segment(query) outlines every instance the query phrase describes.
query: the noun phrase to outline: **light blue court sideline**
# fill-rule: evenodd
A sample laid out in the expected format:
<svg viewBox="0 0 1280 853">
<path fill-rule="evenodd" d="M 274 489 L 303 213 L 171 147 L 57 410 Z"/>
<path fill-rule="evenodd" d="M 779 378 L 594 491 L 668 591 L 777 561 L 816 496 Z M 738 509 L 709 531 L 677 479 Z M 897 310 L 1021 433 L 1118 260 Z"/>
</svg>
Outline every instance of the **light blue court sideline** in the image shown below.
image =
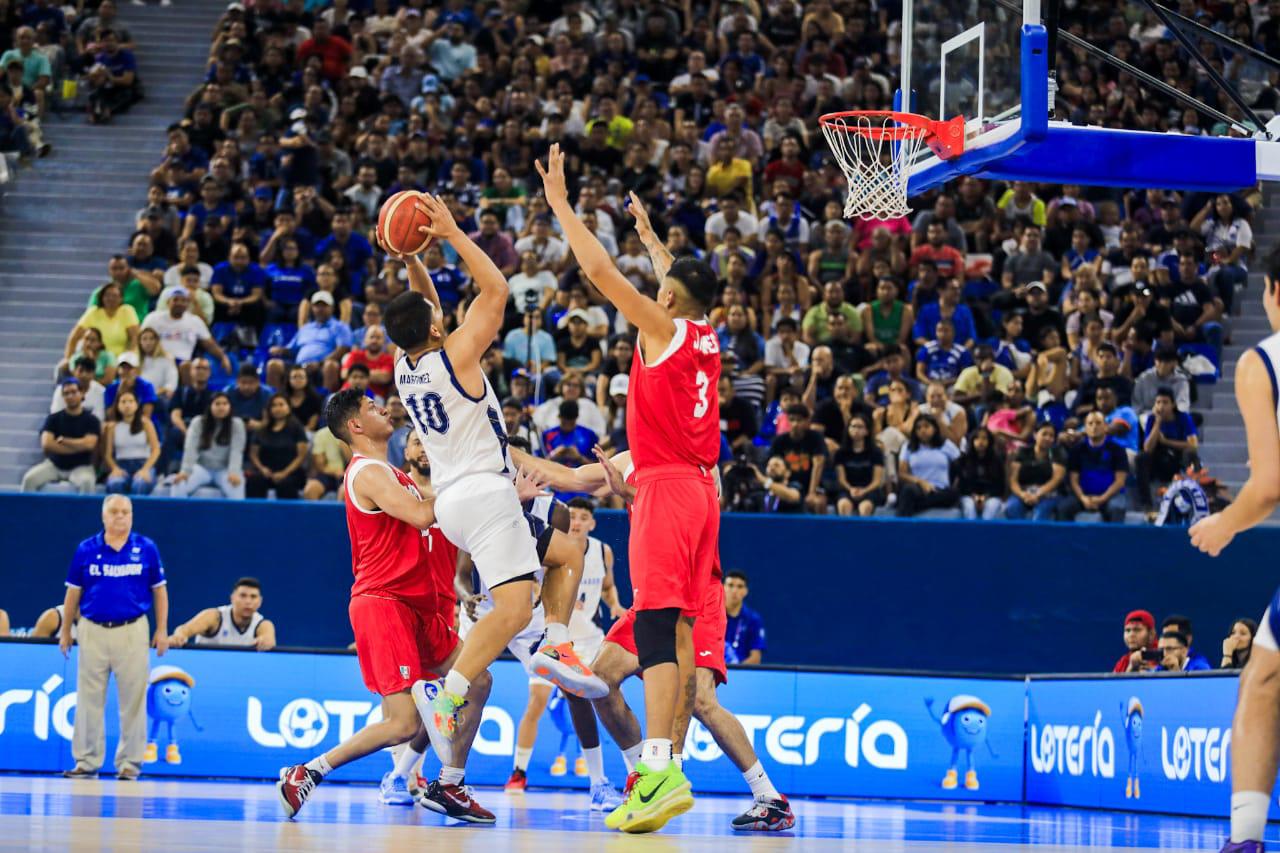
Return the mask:
<svg viewBox="0 0 1280 853">
<path fill-rule="evenodd" d="M 727 822 L 744 806 L 744 798 L 699 796 L 694 810 L 654 836 L 625 836 L 604 830 L 602 816 L 586 813 L 582 794 L 538 791 L 512 797 L 496 790 L 481 790 L 480 801 L 498 815 L 494 827 L 445 826 L 439 817 L 416 808 L 380 806 L 372 786 L 333 784 L 322 786 L 294 823 L 282 818 L 273 785 L 256 783 L 164 781 L 70 781 L 52 776 L 0 776 L 0 849 L 225 850 L 408 850 L 540 853 L 555 850 L 653 851 L 796 850 L 954 851 L 1177 850 L 1216 851 L 1222 843 L 1225 821 L 1020 806 L 821 800 L 795 801 L 798 824 L 795 832 L 745 838 L 732 832 Z M 1267 840 L 1280 842 L 1280 833 L 1273 827 Z"/>
</svg>

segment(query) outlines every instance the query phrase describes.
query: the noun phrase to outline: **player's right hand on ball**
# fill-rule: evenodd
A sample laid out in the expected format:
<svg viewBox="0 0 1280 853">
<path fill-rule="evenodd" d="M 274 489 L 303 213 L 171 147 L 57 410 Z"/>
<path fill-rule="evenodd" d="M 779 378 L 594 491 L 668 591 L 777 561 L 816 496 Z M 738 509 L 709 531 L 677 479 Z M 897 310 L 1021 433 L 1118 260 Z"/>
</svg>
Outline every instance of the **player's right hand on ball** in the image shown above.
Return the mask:
<svg viewBox="0 0 1280 853">
<path fill-rule="evenodd" d="M 429 217 L 431 221 L 429 225 L 418 227 L 420 232 L 442 240 L 450 240 L 462 233 L 447 205 L 438 196 L 422 193 L 415 203 L 415 209 Z"/>
</svg>

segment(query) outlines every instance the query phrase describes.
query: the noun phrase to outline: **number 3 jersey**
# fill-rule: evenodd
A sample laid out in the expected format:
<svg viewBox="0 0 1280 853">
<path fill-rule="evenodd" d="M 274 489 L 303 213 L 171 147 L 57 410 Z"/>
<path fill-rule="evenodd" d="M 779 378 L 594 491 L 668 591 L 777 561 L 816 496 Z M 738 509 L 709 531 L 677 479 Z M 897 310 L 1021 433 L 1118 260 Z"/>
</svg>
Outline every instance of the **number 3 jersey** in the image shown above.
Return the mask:
<svg viewBox="0 0 1280 853">
<path fill-rule="evenodd" d="M 423 354 L 415 364 L 403 353 L 396 362 L 395 379 L 402 401 L 423 444 L 430 464 L 433 487 L 438 495 L 461 478 L 475 474 L 489 473 L 512 477 L 514 473 L 507 447 L 507 438 L 501 415 L 501 405 L 486 376 L 480 397 L 471 396 L 458 380 L 445 350 L 441 348 Z"/>
<path fill-rule="evenodd" d="M 659 354 L 639 352 L 632 362 L 626 415 L 628 440 L 636 470 L 681 463 L 714 471 L 720 454 L 720 419 L 717 387 L 721 371 L 719 339 L 707 320 L 675 319 L 676 332 L 666 350 Z"/>
</svg>

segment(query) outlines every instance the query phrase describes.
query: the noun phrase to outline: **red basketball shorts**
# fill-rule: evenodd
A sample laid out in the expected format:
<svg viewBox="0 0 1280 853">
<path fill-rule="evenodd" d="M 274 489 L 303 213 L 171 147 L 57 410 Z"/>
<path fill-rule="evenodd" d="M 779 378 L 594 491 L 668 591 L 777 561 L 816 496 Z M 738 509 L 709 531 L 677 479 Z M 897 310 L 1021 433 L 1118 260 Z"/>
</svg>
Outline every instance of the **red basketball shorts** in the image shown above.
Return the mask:
<svg viewBox="0 0 1280 853">
<path fill-rule="evenodd" d="M 452 626 L 452 614 L 442 614 L 435 608 L 420 608 L 398 599 L 376 597 L 369 595 L 355 595 L 349 603 L 349 615 L 355 637 L 357 654 L 364 683 L 371 692 L 384 696 L 408 690 L 414 682 L 439 675 L 432 669 L 450 656 L 460 641 Z"/>
<path fill-rule="evenodd" d="M 662 466 L 638 473 L 639 489 L 632 508 L 629 560 L 635 610 L 679 609 L 685 617 L 699 615 L 703 594 L 718 559 L 718 541 L 720 518 L 719 501 L 713 479 L 688 466 Z"/>
<path fill-rule="evenodd" d="M 725 660 L 725 635 L 727 618 L 724 606 L 723 585 L 714 581 L 705 586 L 700 608 L 695 620 L 693 630 L 693 642 L 696 667 L 707 669 L 713 673 L 717 684 L 727 683 L 727 672 Z M 606 641 L 618 645 L 634 656 L 638 656 L 634 636 L 635 609 L 629 609 L 622 618 L 615 622 L 606 636 Z"/>
</svg>

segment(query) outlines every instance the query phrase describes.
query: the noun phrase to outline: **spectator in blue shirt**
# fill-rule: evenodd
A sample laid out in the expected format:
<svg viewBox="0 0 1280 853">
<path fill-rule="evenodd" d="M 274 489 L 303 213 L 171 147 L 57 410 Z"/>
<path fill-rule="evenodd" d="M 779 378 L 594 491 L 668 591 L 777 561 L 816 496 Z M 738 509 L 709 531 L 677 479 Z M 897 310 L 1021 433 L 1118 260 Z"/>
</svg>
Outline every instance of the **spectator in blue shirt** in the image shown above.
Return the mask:
<svg viewBox="0 0 1280 853">
<path fill-rule="evenodd" d="M 1207 658 L 1196 651 L 1192 646 L 1193 639 L 1192 622 L 1188 617 L 1172 613 L 1161 622 L 1161 632 L 1162 638 L 1172 636 L 1181 643 L 1182 671 L 1205 671 L 1213 669 Z M 1161 643 L 1161 648 L 1164 649 L 1165 643 Z M 1174 654 L 1178 651 L 1173 648 Z"/>
<path fill-rule="evenodd" d="M 184 218 L 181 239 L 190 239 L 203 230 L 206 219 L 212 216 L 223 220 L 224 228 L 233 228 L 237 215 L 235 206 L 223 199 L 223 190 L 217 179 L 211 175 L 206 175 L 200 182 L 199 189 L 201 200 L 191 205 Z"/>
<path fill-rule="evenodd" d="M 137 64 L 132 51 L 121 49 L 116 32 L 108 29 L 101 32 L 99 40 L 103 50 L 95 56 L 95 63 L 88 71 L 87 77 L 90 89 L 89 100 L 91 120 L 97 123 L 108 123 L 114 115 L 126 111 L 137 99 Z"/>
<path fill-rule="evenodd" d="M 247 245 L 238 242 L 232 245 L 227 260 L 215 266 L 210 284 L 215 304 L 215 322 L 246 325 L 260 332 L 265 320 L 265 301 L 269 280 L 266 274 L 258 264 L 252 263 Z"/>
<path fill-rule="evenodd" d="M 120 713 L 120 735 L 114 762 L 117 778 L 131 781 L 139 776 L 146 745 L 146 695 L 149 674 L 147 613 L 154 608 L 154 644 L 159 657 L 168 650 L 168 601 L 165 574 L 158 550 L 150 538 L 132 532 L 132 502 L 123 495 L 110 495 L 103 502 L 102 516 L 105 530 L 79 544 L 67 572 L 64 615 L 58 643 L 65 656 L 73 643 L 71 631 L 75 624 L 79 649 L 77 668 L 77 702 L 72 743 L 75 766 L 63 775 L 74 778 L 96 777 L 105 759 L 104 713 L 108 678 L 115 675 Z"/>
<path fill-rule="evenodd" d="M 266 267 L 265 272 L 269 280 L 269 315 L 272 322 L 293 324 L 298 315 L 298 307 L 304 300 L 306 294 L 316 289 L 316 275 L 314 270 L 302 260 L 299 242 L 296 237 L 286 237 L 280 244 L 279 260 Z"/>
<path fill-rule="evenodd" d="M 289 344 L 283 347 L 272 347 L 270 353 L 273 359 L 290 358 L 293 362 L 306 368 L 314 381 L 317 373 L 323 373 L 323 387 L 336 390 L 340 382 L 340 363 L 342 358 L 352 346 L 352 333 L 350 327 L 334 316 L 335 305 L 333 296 L 328 291 L 318 290 L 310 297 L 311 319 L 300 327 Z M 268 369 L 283 371 L 285 364 L 279 363 Z"/>
<path fill-rule="evenodd" d="M 1126 451 L 1107 435 L 1107 424 L 1103 414 L 1095 409 L 1086 416 L 1084 435 L 1070 451 L 1068 466 L 1069 491 L 1058 506 L 1058 520 L 1073 521 L 1079 512 L 1099 512 L 1106 523 L 1120 523 L 1124 521 L 1126 506 L 1125 486 L 1128 475 L 1128 461 Z"/>
<path fill-rule="evenodd" d="M 525 313 L 523 326 L 509 331 L 503 339 L 503 352 L 504 358 L 522 365 L 535 377 L 545 371 L 550 373 L 557 361 L 557 353 L 554 339 L 545 329 L 541 328 L 541 315 L 537 311 Z"/>
<path fill-rule="evenodd" d="M 1118 406 L 1116 391 L 1111 387 L 1098 387 L 1095 398 L 1097 409 L 1102 412 L 1107 424 L 1107 434 L 1130 454 L 1130 461 L 1138 453 L 1140 428 L 1136 412 L 1128 405 Z"/>
<path fill-rule="evenodd" d="M 122 390 L 130 391 L 135 395 L 144 418 L 153 418 L 158 398 L 153 384 L 139 375 L 138 368 L 139 356 L 132 352 L 124 352 L 117 360 L 117 379 L 105 388 L 104 403 L 108 411 L 113 406 L 117 395 Z"/>
<path fill-rule="evenodd" d="M 578 424 L 579 406 L 577 400 L 565 400 L 559 404 L 559 425 L 543 432 L 542 441 L 544 451 L 549 459 L 575 468 L 592 460 L 592 450 L 599 441 L 599 437 L 594 431 Z"/>
<path fill-rule="evenodd" d="M 1188 413 L 1177 408 L 1173 390 L 1163 386 L 1157 391 L 1153 411 L 1146 416 L 1143 425 L 1143 451 L 1138 457 L 1136 468 L 1140 498 L 1146 507 L 1151 504 L 1151 483 L 1167 484 L 1197 458 L 1198 434 L 1194 421 Z"/>
<path fill-rule="evenodd" d="M 253 364 L 246 361 L 240 365 L 236 382 L 225 390 L 231 403 L 232 414 L 244 421 L 247 431 L 251 432 L 261 428 L 266 422 L 265 413 L 266 407 L 274 391 L 272 387 L 264 385 L 258 376 L 257 369 Z"/>
<path fill-rule="evenodd" d="M 916 376 L 921 383 L 940 382 L 949 389 L 957 380 L 962 370 L 974 363 L 969 352 L 955 341 L 955 328 L 951 320 L 939 319 L 935 327 L 935 339 L 927 342 L 918 350 Z"/>
<path fill-rule="evenodd" d="M 917 343 L 922 345 L 936 336 L 937 323 L 944 318 L 952 321 L 954 332 L 954 340 L 967 347 L 972 345 L 976 337 L 976 329 L 972 313 L 968 306 L 961 302 L 962 291 L 959 281 L 955 279 L 949 279 L 939 285 L 938 300 L 920 305 L 912 335 Z"/>
<path fill-rule="evenodd" d="M 348 211 L 340 209 L 334 212 L 331 221 L 331 234 L 316 245 L 316 256 L 324 258 L 331 248 L 337 248 L 342 251 L 349 280 L 349 289 L 358 302 L 363 293 L 364 282 L 372 272 L 373 250 L 368 240 L 362 235 L 353 231 L 351 216 Z"/>
<path fill-rule="evenodd" d="M 745 606 L 744 601 L 749 592 L 748 579 L 744 572 L 733 570 L 726 573 L 724 581 L 724 593 L 726 614 L 725 657 L 727 663 L 747 665 L 761 664 L 763 652 L 767 649 L 765 629 L 762 617 L 754 610 Z"/>
</svg>

